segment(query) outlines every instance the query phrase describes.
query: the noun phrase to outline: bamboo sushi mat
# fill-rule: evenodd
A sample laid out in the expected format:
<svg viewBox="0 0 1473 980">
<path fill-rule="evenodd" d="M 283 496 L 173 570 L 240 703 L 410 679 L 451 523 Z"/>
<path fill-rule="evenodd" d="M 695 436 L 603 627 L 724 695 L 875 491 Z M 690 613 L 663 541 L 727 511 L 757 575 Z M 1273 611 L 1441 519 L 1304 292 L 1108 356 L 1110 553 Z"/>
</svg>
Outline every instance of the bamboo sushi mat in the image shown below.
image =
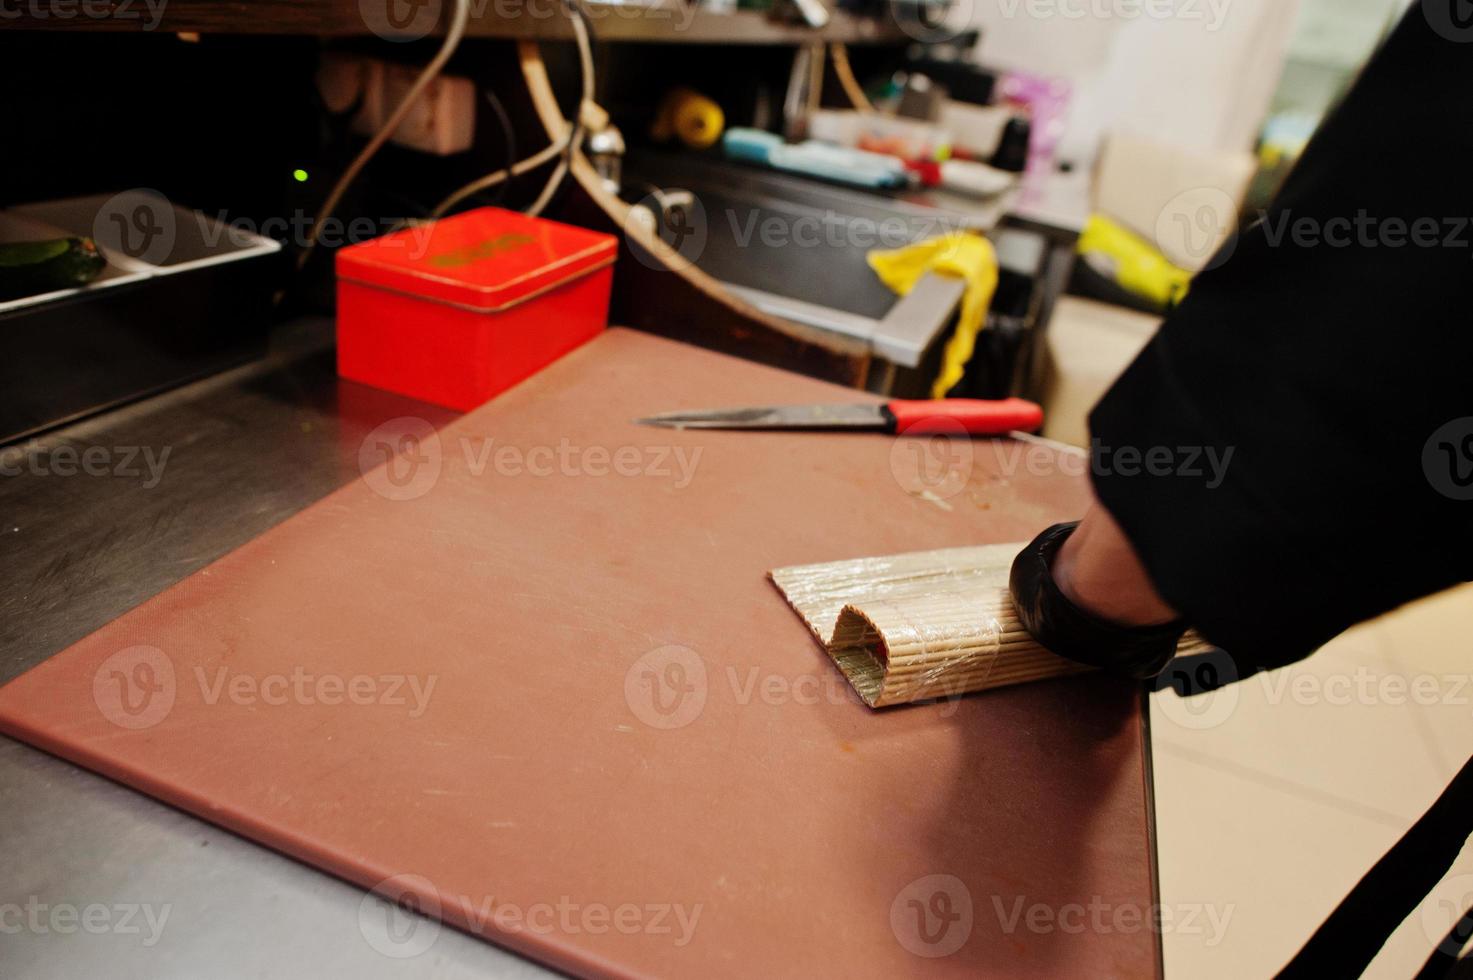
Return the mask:
<svg viewBox="0 0 1473 980">
<path fill-rule="evenodd" d="M 1020 623 L 1007 585 L 1012 562 L 1025 542 L 937 550 L 782 568 L 768 574 L 866 704 L 876 707 L 947 697 L 1019 683 L 1062 676 L 1094 669 L 1054 655 L 1034 641 Z M 1183 638 L 1179 653 L 1208 648 L 1193 632 Z"/>
</svg>

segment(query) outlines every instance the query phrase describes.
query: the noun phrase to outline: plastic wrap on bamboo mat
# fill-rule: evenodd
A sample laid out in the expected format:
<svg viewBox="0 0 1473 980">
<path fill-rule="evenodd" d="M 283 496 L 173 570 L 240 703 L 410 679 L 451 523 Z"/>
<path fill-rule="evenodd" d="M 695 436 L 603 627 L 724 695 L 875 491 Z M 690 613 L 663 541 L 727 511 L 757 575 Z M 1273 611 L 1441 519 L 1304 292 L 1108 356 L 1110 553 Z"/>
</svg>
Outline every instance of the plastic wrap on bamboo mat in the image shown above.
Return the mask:
<svg viewBox="0 0 1473 980">
<path fill-rule="evenodd" d="M 945 697 L 1086 671 L 1092 668 L 1054 655 L 1034 641 L 1020 623 L 1007 586 L 1011 563 L 1026 543 L 1018 542 L 865 558 L 777 569 L 769 575 L 864 701 L 872 708 Z M 1202 645 L 1190 632 L 1182 647 Z"/>
</svg>

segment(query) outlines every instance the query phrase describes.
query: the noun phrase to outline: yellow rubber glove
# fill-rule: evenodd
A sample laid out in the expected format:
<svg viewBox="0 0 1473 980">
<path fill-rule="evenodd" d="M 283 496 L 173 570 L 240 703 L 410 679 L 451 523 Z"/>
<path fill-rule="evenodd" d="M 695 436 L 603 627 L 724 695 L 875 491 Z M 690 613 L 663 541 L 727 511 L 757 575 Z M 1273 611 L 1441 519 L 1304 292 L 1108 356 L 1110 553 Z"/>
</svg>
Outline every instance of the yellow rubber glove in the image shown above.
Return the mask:
<svg viewBox="0 0 1473 980">
<path fill-rule="evenodd" d="M 1193 273 L 1173 265 L 1160 251 L 1145 240 L 1103 214 L 1094 213 L 1089 218 L 1077 244 L 1077 251 L 1096 271 L 1111 278 L 1126 291 L 1143 298 L 1162 310 L 1168 310 L 1186 296 Z"/>
<path fill-rule="evenodd" d="M 899 295 L 905 295 L 929 272 L 961 278 L 967 282 L 956 327 L 944 350 L 940 372 L 933 383 L 931 397 L 941 399 L 959 382 L 974 351 L 976 338 L 981 329 L 998 281 L 998 265 L 992 242 L 977 233 L 957 232 L 895 250 L 874 250 L 867 254 L 868 263 L 884 283 Z"/>
</svg>

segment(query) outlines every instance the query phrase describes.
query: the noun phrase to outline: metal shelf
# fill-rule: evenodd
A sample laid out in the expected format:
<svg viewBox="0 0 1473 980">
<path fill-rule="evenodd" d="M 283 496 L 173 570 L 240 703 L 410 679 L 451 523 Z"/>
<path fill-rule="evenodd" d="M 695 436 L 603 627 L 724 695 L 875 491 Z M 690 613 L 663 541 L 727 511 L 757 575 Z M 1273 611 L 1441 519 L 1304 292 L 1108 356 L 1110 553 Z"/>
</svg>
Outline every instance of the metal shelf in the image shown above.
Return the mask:
<svg viewBox="0 0 1473 980">
<path fill-rule="evenodd" d="M 400 24 L 407 24 L 405 40 L 440 31 L 443 0 L 274 0 L 169 0 L 157 16 L 140 0 L 108 0 L 63 20 L 31 5 L 18 5 L 15 18 L 5 21 L 8 29 L 225 34 L 346 36 L 391 34 L 389 10 Z M 591 3 L 583 0 L 582 6 L 599 40 L 613 41 L 763 45 L 841 42 L 853 44 L 902 44 L 912 40 L 894 16 L 862 17 L 835 10 L 828 26 L 819 29 L 764 12 L 741 10 L 724 14 L 696 8 L 678 0 L 654 0 L 650 3 Z M 472 15 L 467 34 L 472 37 L 572 39 L 570 21 L 559 0 L 472 0 Z"/>
</svg>

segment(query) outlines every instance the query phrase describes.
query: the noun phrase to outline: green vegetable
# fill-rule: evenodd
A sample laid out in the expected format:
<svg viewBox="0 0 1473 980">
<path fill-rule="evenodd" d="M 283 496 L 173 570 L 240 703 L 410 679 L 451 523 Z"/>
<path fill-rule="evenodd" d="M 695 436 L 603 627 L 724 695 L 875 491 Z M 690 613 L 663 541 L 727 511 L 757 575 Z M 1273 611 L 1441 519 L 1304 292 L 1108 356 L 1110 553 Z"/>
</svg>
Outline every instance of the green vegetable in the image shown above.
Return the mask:
<svg viewBox="0 0 1473 980">
<path fill-rule="evenodd" d="M 91 238 L 70 237 L 56 240 L 0 244 L 0 300 L 7 300 L 85 285 L 98 277 L 107 265 L 106 260 Z"/>
</svg>

